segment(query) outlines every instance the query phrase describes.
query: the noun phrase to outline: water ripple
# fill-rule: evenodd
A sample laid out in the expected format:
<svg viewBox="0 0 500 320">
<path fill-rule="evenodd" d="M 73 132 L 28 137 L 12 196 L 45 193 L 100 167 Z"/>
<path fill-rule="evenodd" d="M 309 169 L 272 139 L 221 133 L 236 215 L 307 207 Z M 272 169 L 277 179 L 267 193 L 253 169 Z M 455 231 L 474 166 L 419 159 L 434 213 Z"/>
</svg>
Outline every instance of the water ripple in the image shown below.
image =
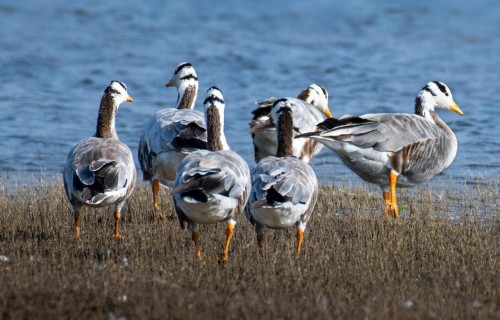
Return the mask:
<svg viewBox="0 0 500 320">
<path fill-rule="evenodd" d="M 221 87 L 228 102 L 226 127 L 229 143 L 253 165 L 252 143 L 245 130 L 255 101 L 271 96 L 294 96 L 312 81 L 324 86 L 330 91 L 330 104 L 335 115 L 381 112 L 413 112 L 413 102 L 418 91 L 428 80 L 440 79 L 451 86 L 455 99 L 465 113 L 462 117 L 444 111 L 439 113 L 457 134 L 459 145 L 458 156 L 445 174 L 465 179 L 471 176 L 498 177 L 498 156 L 500 152 L 500 130 L 495 114 L 500 76 L 496 71 L 500 65 L 499 9 L 492 0 L 472 7 L 466 4 L 437 0 L 431 4 L 406 1 L 390 3 L 312 1 L 315 3 L 255 2 L 233 5 L 216 5 L 205 3 L 151 1 L 147 2 L 122 1 L 118 8 L 114 2 L 93 1 L 85 4 L 50 0 L 42 2 L 26 1 L 0 5 L 0 45 L 2 49 L 0 98 L 2 105 L 0 140 L 0 168 L 4 171 L 20 170 L 35 173 L 40 170 L 59 172 L 70 146 L 94 132 L 98 104 L 102 91 L 112 78 L 126 82 L 135 102 L 119 110 L 116 128 L 122 140 L 129 145 L 135 154 L 140 133 L 144 124 L 159 108 L 175 106 L 176 92 L 164 87 L 177 63 L 186 60 L 195 64 L 200 80 L 200 97 L 212 83 Z M 345 168 L 334 154 L 325 148 L 312 163 L 322 181 L 331 182 L 338 178 L 359 179 Z"/>
</svg>

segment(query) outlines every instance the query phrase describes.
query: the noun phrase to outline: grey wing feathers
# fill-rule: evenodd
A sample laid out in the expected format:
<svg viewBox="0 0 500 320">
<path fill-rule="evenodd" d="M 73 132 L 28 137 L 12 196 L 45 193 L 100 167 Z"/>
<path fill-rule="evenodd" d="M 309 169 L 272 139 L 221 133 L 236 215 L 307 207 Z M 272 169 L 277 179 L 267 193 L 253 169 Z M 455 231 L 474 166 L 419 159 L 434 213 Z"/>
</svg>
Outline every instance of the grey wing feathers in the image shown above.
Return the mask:
<svg viewBox="0 0 500 320">
<path fill-rule="evenodd" d="M 177 127 L 178 132 L 176 136 L 172 139 L 171 144 L 172 147 L 179 150 L 185 148 L 206 149 L 207 145 L 206 141 L 207 141 L 206 129 L 202 126 L 195 122 L 191 122 L 187 124 L 179 126 Z"/>
<path fill-rule="evenodd" d="M 175 193 L 187 191 L 187 187 L 202 189 L 209 194 L 219 193 L 235 198 L 242 196 L 248 187 L 249 175 L 249 170 L 246 162 L 234 152 L 230 151 L 221 151 L 213 152 L 201 150 L 191 154 L 184 159 L 179 169 L 179 173 L 176 179 L 176 187 L 173 192 Z"/>
<path fill-rule="evenodd" d="M 154 176 L 153 167 L 153 161 L 156 154 L 151 149 L 148 141 L 143 133 L 140 139 L 138 150 L 138 158 L 141 170 L 142 171 L 144 180 L 149 180 Z"/>
<path fill-rule="evenodd" d="M 310 166 L 298 159 L 290 157 L 285 158 L 267 157 L 260 162 L 254 169 L 252 173 L 252 192 L 250 201 L 265 200 L 270 189 L 272 188 L 284 198 L 294 204 L 301 203 L 306 203 L 311 200 L 313 193 L 317 193 L 317 180 L 314 172 Z"/>
<path fill-rule="evenodd" d="M 289 105 L 292 110 L 293 116 L 294 127 L 298 133 L 304 133 L 315 130 L 318 123 L 323 121 L 323 116 L 319 110 L 310 104 L 306 102 L 296 98 L 285 98 L 289 101 Z M 273 110 L 272 115 L 273 120 L 279 118 L 275 113 L 279 110 Z"/>
<path fill-rule="evenodd" d="M 70 151 L 65 169 L 65 180 L 72 181 L 72 186 L 66 186 L 74 191 L 79 191 L 84 193 L 88 199 L 81 199 L 86 201 L 96 196 L 94 200 L 97 204 L 101 199 L 102 195 L 98 196 L 97 193 L 103 193 L 107 191 L 120 189 L 135 184 L 135 167 L 130 149 L 118 140 L 114 139 L 108 139 L 90 138 L 80 142 Z M 68 196 L 72 193 L 67 189 Z"/>
<path fill-rule="evenodd" d="M 151 141 L 153 151 L 158 153 L 165 150 L 178 149 L 172 145 L 172 141 L 177 138 L 182 137 L 182 135 L 189 136 L 189 129 L 193 130 L 192 136 L 201 138 L 206 144 L 206 128 L 204 114 L 198 111 L 189 109 L 165 109 L 157 113 L 155 125 L 155 130 L 151 130 L 152 135 L 151 140 L 156 140 L 157 145 Z"/>
<path fill-rule="evenodd" d="M 179 168 L 176 178 L 175 187 L 173 191 L 174 194 L 196 190 L 209 195 L 217 194 L 237 199 L 238 204 L 231 213 L 232 218 L 236 218 L 239 213 L 242 212 L 247 201 L 250 190 L 250 172 L 247 164 L 239 155 L 232 151 L 228 150 L 212 152 L 205 150 L 199 150 L 188 155 L 182 162 Z M 184 213 L 179 209 L 176 210 L 182 227 L 186 219 Z"/>
<path fill-rule="evenodd" d="M 164 151 L 173 150 L 177 150 L 183 148 L 194 148 L 199 149 L 206 148 L 206 128 L 204 114 L 198 111 L 189 109 L 175 109 L 170 108 L 159 110 L 146 126 L 145 131 L 140 140 L 138 156 L 140 164 L 146 180 L 147 180 L 154 174 L 151 172 L 153 159 L 156 155 Z"/>
<path fill-rule="evenodd" d="M 321 113 L 318 109 L 306 102 L 296 98 L 285 98 L 290 102 L 290 106 L 292 110 L 295 128 L 298 133 L 303 133 L 314 130 L 317 124 L 323 120 L 323 117 Z M 274 126 L 272 119 L 277 119 L 277 116 L 272 112 L 272 105 L 276 98 L 272 97 L 267 100 L 259 102 L 259 106 L 252 113 L 254 116 L 250 125 L 251 129 L 251 133 L 268 129 Z M 271 120 L 266 119 L 271 115 Z"/>
<path fill-rule="evenodd" d="M 225 175 L 220 169 L 216 168 L 205 168 L 195 167 L 190 169 L 183 172 L 182 177 L 183 183 L 174 189 L 174 193 L 180 193 L 187 192 L 193 190 L 203 190 L 209 194 L 213 194 L 218 193 L 224 190 L 224 184 L 220 182 L 222 182 L 225 176 Z"/>
<path fill-rule="evenodd" d="M 384 125 L 380 127 L 380 133 L 383 137 L 380 142 L 375 147 L 376 150 L 392 151 L 392 152 L 397 151 L 408 145 L 419 142 L 436 139 L 445 135 L 444 131 L 430 121 L 419 115 L 407 114 L 379 114 L 373 116 L 367 115 L 362 117 L 370 120 L 379 122 Z"/>
<path fill-rule="evenodd" d="M 304 214 L 303 220 L 306 221 L 308 221 L 312 215 L 314 211 L 318 196 L 319 192 L 319 184 L 317 180 L 315 179 L 311 198 L 309 203 L 310 203 L 309 207 L 308 208 Z"/>
<path fill-rule="evenodd" d="M 347 142 L 362 148 L 373 148 L 378 151 L 395 152 L 400 150 L 408 145 L 426 140 L 438 138 L 444 134 L 435 124 L 420 116 L 409 114 L 372 114 L 359 117 L 368 121 L 348 123 L 336 126 L 335 125 L 330 129 L 323 127 L 323 131 L 318 134 L 323 137 L 329 137 L 335 140 Z M 346 122 L 350 118 L 341 118 Z"/>
</svg>

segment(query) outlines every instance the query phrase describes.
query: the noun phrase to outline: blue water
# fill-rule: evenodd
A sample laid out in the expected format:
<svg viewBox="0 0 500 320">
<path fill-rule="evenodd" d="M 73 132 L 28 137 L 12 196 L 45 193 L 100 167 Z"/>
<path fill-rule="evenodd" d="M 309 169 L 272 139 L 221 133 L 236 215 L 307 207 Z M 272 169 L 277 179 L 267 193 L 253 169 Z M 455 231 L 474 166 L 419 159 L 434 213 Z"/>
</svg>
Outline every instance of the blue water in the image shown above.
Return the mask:
<svg viewBox="0 0 500 320">
<path fill-rule="evenodd" d="M 138 141 L 145 122 L 160 108 L 175 106 L 176 90 L 164 87 L 177 63 L 188 60 L 195 66 L 200 80 L 200 98 L 211 85 L 217 85 L 223 90 L 226 102 L 226 131 L 230 145 L 253 165 L 253 149 L 247 126 L 255 101 L 271 96 L 294 96 L 313 81 L 324 86 L 330 91 L 330 105 L 334 116 L 380 112 L 413 112 L 414 98 L 422 86 L 430 80 L 440 80 L 449 85 L 456 101 L 465 114 L 461 117 L 451 112 L 439 113 L 457 135 L 460 149 L 453 164 L 440 178 L 451 177 L 466 181 L 479 181 L 499 177 L 500 135 L 498 116 L 500 91 L 500 4 L 497 0 L 473 1 L 426 0 L 422 1 L 302 1 L 294 4 L 289 1 L 222 1 L 218 2 L 198 1 L 125 1 L 5 0 L 0 3 L 0 151 L 0 176 L 8 177 L 45 172 L 51 174 L 61 172 L 68 151 L 74 143 L 94 133 L 98 106 L 103 90 L 113 78 L 126 83 L 136 102 L 122 105 L 117 118 L 117 130 L 120 137 L 136 154 Z M 343 166 L 332 152 L 325 148 L 312 163 L 322 182 L 333 183 L 342 180 L 362 181 Z"/>
</svg>

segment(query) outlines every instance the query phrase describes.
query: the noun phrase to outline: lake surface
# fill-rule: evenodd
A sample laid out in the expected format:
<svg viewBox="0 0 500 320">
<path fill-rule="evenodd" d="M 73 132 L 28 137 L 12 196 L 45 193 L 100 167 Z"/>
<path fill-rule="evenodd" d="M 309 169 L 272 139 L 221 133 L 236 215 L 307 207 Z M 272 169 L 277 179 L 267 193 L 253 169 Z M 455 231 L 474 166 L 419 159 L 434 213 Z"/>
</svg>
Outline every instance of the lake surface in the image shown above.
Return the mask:
<svg viewBox="0 0 500 320">
<path fill-rule="evenodd" d="M 6 179 L 25 175 L 54 174 L 61 171 L 70 147 L 78 141 L 93 134 L 101 95 L 110 80 L 117 79 L 126 83 L 135 102 L 121 106 L 117 119 L 117 130 L 120 137 L 135 153 L 143 126 L 158 109 L 175 106 L 177 95 L 174 89 L 164 87 L 178 62 L 189 61 L 194 65 L 200 80 L 197 108 L 202 109 L 201 103 L 207 88 L 215 84 L 223 90 L 226 103 L 226 132 L 230 145 L 253 166 L 253 147 L 247 129 L 255 101 L 272 96 L 295 96 L 312 82 L 323 85 L 330 92 L 330 107 L 334 116 L 382 112 L 413 112 L 415 95 L 429 80 L 440 80 L 448 84 L 464 115 L 443 111 L 439 114 L 456 133 L 459 143 L 458 154 L 453 164 L 436 181 L 450 177 L 468 182 L 499 178 L 500 128 L 498 119 L 500 90 L 500 1 L 473 1 L 376 1 L 261 1 L 233 2 L 175 1 L 58 1 L 13 0 L 0 2 L 0 124 L 0 176 Z M 320 155 L 311 162 L 323 183 L 335 183 L 342 180 L 362 181 L 347 169 L 329 149 L 324 148 Z"/>
</svg>

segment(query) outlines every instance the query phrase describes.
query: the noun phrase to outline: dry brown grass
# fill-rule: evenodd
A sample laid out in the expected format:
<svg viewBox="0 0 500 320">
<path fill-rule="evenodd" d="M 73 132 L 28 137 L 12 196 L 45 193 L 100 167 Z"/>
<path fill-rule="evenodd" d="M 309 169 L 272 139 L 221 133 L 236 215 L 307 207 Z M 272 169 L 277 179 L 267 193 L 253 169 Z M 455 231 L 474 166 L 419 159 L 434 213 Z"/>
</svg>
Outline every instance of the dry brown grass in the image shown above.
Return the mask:
<svg viewBox="0 0 500 320">
<path fill-rule="evenodd" d="M 460 186 L 425 188 L 399 191 L 403 217 L 397 221 L 381 219 L 382 201 L 378 192 L 360 185 L 322 188 L 315 216 L 306 230 L 302 255 L 298 260 L 294 258 L 295 230 L 266 230 L 267 241 L 263 257 L 259 255 L 253 230 L 244 217 L 240 217 L 230 249 L 230 263 L 224 268 L 217 263 L 223 245 L 225 225 L 221 224 L 201 227 L 202 252 L 208 262 L 202 267 L 195 256 L 189 232 L 180 230 L 176 219 L 160 223 L 149 223 L 151 194 L 145 184 L 137 189 L 123 211 L 122 231 L 127 239 L 120 241 L 111 238 L 113 221 L 112 208 L 98 209 L 83 208 L 82 240 L 74 240 L 73 219 L 61 185 L 60 181 L 35 188 L 21 188 L 12 194 L 0 191 L 0 319 L 73 319 L 165 319 L 227 318 L 248 319 L 312 318 L 373 319 L 423 319 L 427 318 L 500 319 L 500 252 L 499 183 L 495 182 L 471 188 Z M 162 191 L 162 206 L 168 214 L 174 215 L 167 191 Z"/>
</svg>

